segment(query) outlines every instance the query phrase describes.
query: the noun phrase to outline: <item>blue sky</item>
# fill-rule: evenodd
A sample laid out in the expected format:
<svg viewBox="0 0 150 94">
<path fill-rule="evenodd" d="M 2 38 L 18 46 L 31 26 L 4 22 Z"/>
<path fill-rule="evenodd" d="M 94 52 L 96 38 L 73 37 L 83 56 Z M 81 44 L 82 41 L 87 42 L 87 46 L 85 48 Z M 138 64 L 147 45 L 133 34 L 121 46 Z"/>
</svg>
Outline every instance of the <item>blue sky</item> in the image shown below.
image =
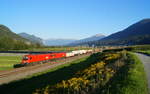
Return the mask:
<svg viewBox="0 0 150 94">
<path fill-rule="evenodd" d="M 124 29 L 130 25 L 145 18 L 150 18 L 150 0 L 0 0 L 0 24 L 3 24 L 9 27 L 12 31 L 17 33 L 24 32 L 38 36 L 45 39 L 52 38 L 59 38 L 80 39 L 84 38 L 100 33 L 106 35 L 108 35 Z"/>
</svg>

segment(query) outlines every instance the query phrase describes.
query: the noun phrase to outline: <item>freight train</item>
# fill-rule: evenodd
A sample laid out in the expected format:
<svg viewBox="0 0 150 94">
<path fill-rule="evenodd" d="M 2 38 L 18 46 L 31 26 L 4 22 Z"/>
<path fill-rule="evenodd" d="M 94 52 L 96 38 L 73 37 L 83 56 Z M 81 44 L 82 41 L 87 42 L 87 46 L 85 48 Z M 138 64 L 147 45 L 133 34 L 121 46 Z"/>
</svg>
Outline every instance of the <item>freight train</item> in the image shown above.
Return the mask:
<svg viewBox="0 0 150 94">
<path fill-rule="evenodd" d="M 42 54 L 30 54 L 23 56 L 23 58 L 21 64 L 18 64 L 14 65 L 14 68 L 25 66 L 33 65 L 41 63 L 45 63 L 51 61 L 57 60 L 58 59 L 67 58 L 75 56 L 84 54 L 89 53 L 93 52 L 91 51 L 93 50 L 74 50 L 76 51 L 66 52 L 57 52 Z"/>
</svg>

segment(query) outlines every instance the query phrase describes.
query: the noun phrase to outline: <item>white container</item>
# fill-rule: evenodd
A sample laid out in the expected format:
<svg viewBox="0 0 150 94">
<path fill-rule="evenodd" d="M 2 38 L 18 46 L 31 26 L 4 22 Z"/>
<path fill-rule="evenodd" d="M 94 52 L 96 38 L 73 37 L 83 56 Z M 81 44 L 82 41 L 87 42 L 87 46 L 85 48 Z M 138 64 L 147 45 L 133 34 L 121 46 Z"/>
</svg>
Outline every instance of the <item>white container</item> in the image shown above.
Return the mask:
<svg viewBox="0 0 150 94">
<path fill-rule="evenodd" d="M 68 52 L 67 54 L 66 52 L 66 57 L 70 57 L 74 56 L 74 53 L 70 52 Z"/>
</svg>

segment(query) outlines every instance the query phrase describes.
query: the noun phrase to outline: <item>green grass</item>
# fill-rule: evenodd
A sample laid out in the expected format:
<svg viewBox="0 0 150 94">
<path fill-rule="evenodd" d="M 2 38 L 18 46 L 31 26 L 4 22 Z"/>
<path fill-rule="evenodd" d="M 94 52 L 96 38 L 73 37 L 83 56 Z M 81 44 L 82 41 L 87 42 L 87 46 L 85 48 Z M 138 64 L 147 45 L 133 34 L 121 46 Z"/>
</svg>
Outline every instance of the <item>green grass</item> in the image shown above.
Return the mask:
<svg viewBox="0 0 150 94">
<path fill-rule="evenodd" d="M 141 50 L 139 51 L 135 51 L 141 53 L 148 55 L 150 55 L 150 50 Z"/>
<path fill-rule="evenodd" d="M 125 63 L 125 64 L 111 80 L 105 87 L 104 90 L 108 92 L 104 94 L 148 94 L 148 89 L 147 80 L 143 65 L 139 59 L 138 59 L 136 55 L 132 53 L 128 53 L 127 56 L 128 54 L 128 59 Z"/>
<path fill-rule="evenodd" d="M 61 46 L 57 46 L 55 47 L 47 47 L 37 48 L 33 48 L 25 50 L 21 50 L 24 51 L 69 51 L 83 49 L 92 49 L 89 47 L 73 47 Z"/>
<path fill-rule="evenodd" d="M 45 87 L 49 85 L 53 85 L 63 80 L 65 80 L 71 78 L 77 71 L 82 70 L 86 68 L 92 64 L 94 62 L 98 60 L 93 54 L 92 56 L 83 58 L 78 60 L 73 61 L 73 62 L 62 65 L 54 68 L 47 71 L 35 74 L 33 76 L 29 76 L 28 78 L 21 80 L 9 83 L 9 84 L 4 85 L 0 86 L 0 90 L 2 94 L 32 94 L 30 93 L 35 92 L 36 89 Z"/>
<path fill-rule="evenodd" d="M 0 56 L 0 70 L 3 70 L 12 69 L 14 64 L 20 63 L 22 58 L 22 56 Z"/>
<path fill-rule="evenodd" d="M 134 50 L 150 50 L 150 45 L 135 45 L 137 46 L 132 46 Z"/>
</svg>

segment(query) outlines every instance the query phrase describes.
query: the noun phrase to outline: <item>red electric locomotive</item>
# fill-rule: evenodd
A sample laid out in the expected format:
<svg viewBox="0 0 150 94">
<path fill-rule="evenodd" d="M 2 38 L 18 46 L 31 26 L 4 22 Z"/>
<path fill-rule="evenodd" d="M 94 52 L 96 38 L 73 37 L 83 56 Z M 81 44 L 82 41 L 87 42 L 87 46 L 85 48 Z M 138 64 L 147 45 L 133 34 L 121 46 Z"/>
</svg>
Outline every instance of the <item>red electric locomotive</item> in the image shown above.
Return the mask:
<svg viewBox="0 0 150 94">
<path fill-rule="evenodd" d="M 60 53 L 56 53 L 42 54 L 33 54 L 25 55 L 22 60 L 21 64 L 25 64 L 36 63 L 47 62 L 48 60 L 52 60 L 60 58 L 66 57 L 66 53 L 62 52 Z"/>
</svg>

